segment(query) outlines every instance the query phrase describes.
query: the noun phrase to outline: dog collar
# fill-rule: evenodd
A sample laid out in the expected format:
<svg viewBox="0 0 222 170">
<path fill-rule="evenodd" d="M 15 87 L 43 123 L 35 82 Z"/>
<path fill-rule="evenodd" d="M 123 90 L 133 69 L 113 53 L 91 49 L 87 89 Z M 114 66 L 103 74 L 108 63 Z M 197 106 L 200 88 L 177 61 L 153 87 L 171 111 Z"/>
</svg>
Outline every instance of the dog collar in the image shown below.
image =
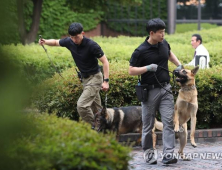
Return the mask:
<svg viewBox="0 0 222 170">
<path fill-rule="evenodd" d="M 195 90 L 196 88 L 196 86 L 194 85 L 190 86 L 186 86 L 181 88 L 181 91 L 186 91 Z"/>
</svg>

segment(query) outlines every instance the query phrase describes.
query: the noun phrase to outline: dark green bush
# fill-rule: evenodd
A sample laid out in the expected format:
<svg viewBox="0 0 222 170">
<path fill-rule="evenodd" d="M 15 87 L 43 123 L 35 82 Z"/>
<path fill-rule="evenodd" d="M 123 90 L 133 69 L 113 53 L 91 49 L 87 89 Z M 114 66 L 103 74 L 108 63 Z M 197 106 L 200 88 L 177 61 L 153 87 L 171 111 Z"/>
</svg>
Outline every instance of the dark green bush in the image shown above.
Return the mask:
<svg viewBox="0 0 222 170">
<path fill-rule="evenodd" d="M 37 106 L 39 110 L 43 112 L 45 111 L 52 112 L 56 111 L 58 116 L 66 117 L 70 117 L 71 119 L 78 120 L 78 116 L 76 108 L 76 103 L 81 94 L 82 90 L 82 86 L 75 73 L 73 76 L 73 72 L 75 72 L 74 68 L 66 71 L 62 74 L 65 79 L 62 79 L 58 74 L 52 78 L 47 80 L 40 85 L 35 89 L 36 93 L 33 94 L 33 103 Z M 130 105 L 135 104 L 139 104 L 136 98 L 134 90 L 134 83 L 131 82 L 136 82 L 136 77 L 128 76 L 127 69 L 127 63 L 125 63 L 124 68 L 122 63 L 115 63 L 110 65 L 110 89 L 108 93 L 108 99 L 107 103 L 108 107 L 117 107 Z M 103 105 L 105 100 L 105 92 L 101 92 L 101 97 Z"/>
<path fill-rule="evenodd" d="M 87 12 L 77 12 L 71 9 L 72 8 L 68 5 L 66 0 L 55 0 L 57 1 L 44 0 L 43 3 L 41 17 L 40 23 L 40 27 L 38 33 L 44 36 L 44 38 L 49 39 L 53 38 L 58 39 L 60 39 L 62 35 L 63 36 L 68 34 L 68 28 L 70 24 L 74 22 L 78 22 L 82 23 L 84 27 L 84 31 L 88 31 L 94 28 L 98 25 L 101 20 L 101 18 L 102 12 L 100 11 L 87 10 Z M 30 20 L 33 18 L 29 17 L 28 19 Z M 38 41 L 38 36 L 37 39 Z"/>
<path fill-rule="evenodd" d="M 64 80 L 57 74 L 52 78 L 44 82 L 37 88 L 34 86 L 44 80 L 53 76 L 55 71 L 41 46 L 33 44 L 25 46 L 20 45 L 14 46 L 15 45 L 2 46 L 3 51 L 9 52 L 11 61 L 17 65 L 36 90 L 36 92 L 33 99 L 36 106 L 42 111 L 56 112 L 59 116 L 66 117 L 70 117 L 71 119 L 78 120 L 78 115 L 76 111 L 76 102 L 82 92 L 82 88 L 76 76 L 75 68 L 65 71 L 67 68 L 72 67 L 74 63 L 70 53 L 66 48 L 46 47 L 51 58 L 60 71 L 63 71 Z M 145 37 L 128 37 L 122 36 L 113 38 L 95 37 L 94 40 L 100 44 L 111 64 L 110 71 L 110 89 L 108 93 L 108 107 L 115 107 L 139 104 L 135 96 L 134 86 L 138 77 L 128 76 L 128 67 L 131 54 L 138 45 L 145 40 Z M 218 125 L 221 120 L 220 116 L 221 110 L 220 84 L 222 76 L 218 70 L 220 70 L 221 63 L 222 50 L 220 46 L 222 37 L 218 32 L 222 32 L 222 27 L 200 31 L 204 41 L 203 43 L 210 53 L 211 60 L 210 62 L 211 68 L 206 70 L 202 70 L 198 73 L 197 80 L 199 95 L 199 102 L 198 121 L 199 127 L 211 127 L 214 125 Z M 172 51 L 176 54 L 183 65 L 191 61 L 194 51 L 190 43 L 191 35 L 196 32 L 189 32 L 187 33 L 171 35 L 166 35 L 166 39 L 170 43 Z M 105 99 L 105 93 L 101 92 L 103 104 Z M 170 63 L 169 66 L 171 71 L 176 67 Z M 201 76 L 200 81 L 198 80 L 198 76 Z"/>
<path fill-rule="evenodd" d="M 67 80 L 62 80 L 58 75 L 46 81 L 40 86 L 36 89 L 38 93 L 33 100 L 35 104 L 42 112 L 47 110 L 52 112 L 55 111 L 60 116 L 67 116 L 73 119 L 78 120 L 78 115 L 76 111 L 76 103 L 82 91 L 82 87 L 75 84 L 80 84 L 76 76 L 70 76 L 74 70 L 70 69 L 63 73 L 63 75 Z M 198 91 L 198 95 L 199 107 L 197 115 L 198 127 L 203 128 L 211 127 L 217 124 L 218 126 L 222 121 L 222 114 L 221 116 L 222 108 L 222 101 L 221 90 L 222 74 L 221 76 L 222 68 L 218 66 L 211 69 L 199 70 L 199 71 L 196 77 L 196 82 Z M 130 76 L 128 73 L 128 62 L 124 64 L 120 62 L 121 63 L 110 63 L 110 89 L 108 92 L 108 98 L 107 103 L 108 107 L 116 107 L 132 105 L 140 105 L 136 97 L 134 85 L 137 83 L 137 76 Z M 101 92 L 102 99 L 104 104 L 105 97 L 105 93 Z M 174 66 L 169 66 L 171 71 L 176 67 Z M 178 94 L 174 94 L 175 100 Z M 172 78 L 170 83 L 173 85 Z"/>
<path fill-rule="evenodd" d="M 221 127 L 222 117 L 222 69 L 221 65 L 219 65 L 211 69 L 203 70 L 199 70 L 199 72 L 197 76 L 197 80 L 196 80 L 198 92 L 198 101 L 199 109 L 198 107 L 197 119 L 198 125 L 203 128 L 214 127 Z"/>
<path fill-rule="evenodd" d="M 28 87 L 24 78 L 20 73 L 20 70 L 15 63 L 13 63 L 8 55 L 2 51 L 2 49 L 0 46 L 0 70 L 1 74 L 0 79 L 0 112 L 1 110 L 0 117 L 0 144 L 1 148 L 0 155 L 0 169 L 8 169 L 13 170 L 9 164 L 17 164 L 16 160 L 12 159 L 7 155 L 8 149 L 13 145 L 12 143 L 16 140 L 19 135 L 24 135 L 24 131 L 28 131 L 32 128 L 32 124 L 28 124 L 25 119 L 22 118 L 21 114 L 21 110 L 27 105 L 28 99 L 29 94 L 27 88 Z"/>
<path fill-rule="evenodd" d="M 33 124 L 33 128 L 35 130 L 25 136 L 21 136 L 14 140 L 8 154 L 11 158 L 15 160 L 16 164 L 12 163 L 11 167 L 15 167 L 20 170 L 56 170 L 72 170 L 76 169 L 83 170 L 124 170 L 128 168 L 128 161 L 132 158 L 128 155 L 131 149 L 129 147 L 125 147 L 118 143 L 113 135 L 105 135 L 99 134 L 95 131 L 91 130 L 91 128 L 88 124 L 80 123 L 62 118 L 58 118 L 54 115 L 42 114 L 31 114 L 25 115 L 29 118 L 26 120 Z"/>
</svg>

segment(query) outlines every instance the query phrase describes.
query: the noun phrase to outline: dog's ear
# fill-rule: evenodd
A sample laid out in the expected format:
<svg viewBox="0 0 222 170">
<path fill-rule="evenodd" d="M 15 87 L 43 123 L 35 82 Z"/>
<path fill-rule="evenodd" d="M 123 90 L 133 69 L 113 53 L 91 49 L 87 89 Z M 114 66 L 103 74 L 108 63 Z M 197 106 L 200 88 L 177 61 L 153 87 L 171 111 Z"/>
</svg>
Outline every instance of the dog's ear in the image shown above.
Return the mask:
<svg viewBox="0 0 222 170">
<path fill-rule="evenodd" d="M 193 73 L 191 74 L 196 75 L 197 71 L 198 73 L 199 67 L 200 66 L 196 66 L 195 68 L 190 71 Z"/>
<path fill-rule="evenodd" d="M 106 116 L 106 107 L 103 107 L 101 111 L 101 115 L 104 116 Z"/>
</svg>

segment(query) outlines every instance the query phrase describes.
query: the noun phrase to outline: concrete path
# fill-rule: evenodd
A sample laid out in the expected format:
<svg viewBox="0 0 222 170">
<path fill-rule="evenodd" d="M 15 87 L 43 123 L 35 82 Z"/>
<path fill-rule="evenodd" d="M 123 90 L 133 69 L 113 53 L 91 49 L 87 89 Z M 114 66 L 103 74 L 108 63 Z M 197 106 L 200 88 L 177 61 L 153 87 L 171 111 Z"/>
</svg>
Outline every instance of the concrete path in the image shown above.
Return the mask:
<svg viewBox="0 0 222 170">
<path fill-rule="evenodd" d="M 175 169 L 182 170 L 222 170 L 222 141 L 216 141 L 218 142 L 210 143 L 197 143 L 197 147 L 193 148 L 189 142 L 184 149 L 184 152 L 187 157 L 192 159 L 189 161 L 184 161 L 180 158 L 176 164 L 172 164 L 167 166 L 161 163 L 162 157 L 162 146 L 158 145 L 157 147 L 158 153 L 158 161 L 156 165 L 149 165 L 144 162 L 143 155 L 143 151 L 141 147 L 140 146 L 136 147 L 133 147 L 133 149 L 131 153 L 134 159 L 129 162 L 130 166 L 129 170 L 148 170 L 152 169 L 159 170 L 165 169 L 163 170 L 177 170 Z M 179 148 L 179 144 L 177 142 L 175 150 L 175 153 L 177 153 Z"/>
</svg>

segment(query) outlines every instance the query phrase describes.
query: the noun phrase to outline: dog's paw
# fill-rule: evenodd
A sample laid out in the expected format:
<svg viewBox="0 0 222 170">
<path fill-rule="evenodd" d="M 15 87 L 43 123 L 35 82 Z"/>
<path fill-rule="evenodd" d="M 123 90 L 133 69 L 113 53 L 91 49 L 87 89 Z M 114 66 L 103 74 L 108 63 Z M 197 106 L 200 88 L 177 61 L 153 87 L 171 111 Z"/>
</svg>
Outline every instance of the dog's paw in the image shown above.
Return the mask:
<svg viewBox="0 0 222 170">
<path fill-rule="evenodd" d="M 195 149 L 197 147 L 196 143 L 191 143 L 191 144 Z"/>
<path fill-rule="evenodd" d="M 189 158 L 184 158 L 181 160 L 186 161 L 191 161 L 191 159 Z"/>
<path fill-rule="evenodd" d="M 175 125 L 174 130 L 175 132 L 179 132 L 179 124 L 178 126 L 176 125 Z"/>
</svg>

